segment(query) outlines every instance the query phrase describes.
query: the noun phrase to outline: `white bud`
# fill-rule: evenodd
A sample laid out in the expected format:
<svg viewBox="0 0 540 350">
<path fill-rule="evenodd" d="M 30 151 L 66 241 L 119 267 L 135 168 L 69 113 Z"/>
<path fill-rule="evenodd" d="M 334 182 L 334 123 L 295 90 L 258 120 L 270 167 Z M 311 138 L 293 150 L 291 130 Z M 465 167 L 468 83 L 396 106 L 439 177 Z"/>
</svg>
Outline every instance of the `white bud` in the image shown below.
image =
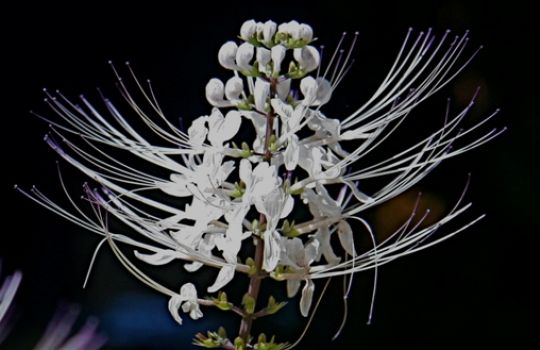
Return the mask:
<svg viewBox="0 0 540 350">
<path fill-rule="evenodd" d="M 272 46 L 271 53 L 273 64 L 273 70 L 274 74 L 279 74 L 279 73 L 281 69 L 281 64 L 284 58 L 285 58 L 286 52 L 287 49 L 282 45 L 277 45 L 273 47 Z"/>
<path fill-rule="evenodd" d="M 221 107 L 228 103 L 223 99 L 224 93 L 224 84 L 220 80 L 216 78 L 212 78 L 207 84 L 205 89 L 206 97 L 209 103 L 214 106 Z"/>
<path fill-rule="evenodd" d="M 315 47 L 311 46 L 305 46 L 307 47 L 294 49 L 293 55 L 295 60 L 299 63 L 300 68 L 303 69 L 306 73 L 310 72 L 314 70 L 319 66 L 320 62 L 320 55 L 318 51 Z"/>
<path fill-rule="evenodd" d="M 244 43 L 239 46 L 237 51 L 236 54 L 236 62 L 239 68 L 242 70 L 248 71 L 252 69 L 252 67 L 250 63 L 253 57 L 254 53 L 254 46 L 248 43 Z"/>
<path fill-rule="evenodd" d="M 263 39 L 265 43 L 270 43 L 275 33 L 277 28 L 277 24 L 270 20 L 266 22 L 265 21 L 262 32 Z"/>
<path fill-rule="evenodd" d="M 297 40 L 300 39 L 300 24 L 296 21 L 292 20 L 294 21 L 290 21 L 287 26 L 287 30 L 293 39 Z"/>
<path fill-rule="evenodd" d="M 254 94 L 255 106 L 257 110 L 261 112 L 265 112 L 265 105 L 270 93 L 270 85 L 269 83 L 258 78 L 255 83 Z"/>
<path fill-rule="evenodd" d="M 270 50 L 267 49 L 262 47 L 257 47 L 256 59 L 259 65 L 259 70 L 264 73 L 267 73 L 267 67 L 271 59 L 271 55 Z"/>
<path fill-rule="evenodd" d="M 225 68 L 233 70 L 237 68 L 235 61 L 238 47 L 236 43 L 229 41 L 222 45 L 219 51 L 218 56 L 218 60 L 221 65 Z"/>
<path fill-rule="evenodd" d="M 301 24 L 299 27 L 299 38 L 309 43 L 310 42 L 312 41 L 313 37 L 313 30 L 310 25 L 305 24 Z"/>
<path fill-rule="evenodd" d="M 313 104 L 316 100 L 317 99 L 318 85 L 317 81 L 313 78 L 313 77 L 310 76 L 303 78 L 300 83 L 300 89 L 303 95 L 304 95 L 304 99 L 303 104 L 308 106 Z"/>
<path fill-rule="evenodd" d="M 240 37 L 245 40 L 249 40 L 253 37 L 256 32 L 257 28 L 257 23 L 253 20 L 248 20 L 242 24 L 240 31 Z"/>
<path fill-rule="evenodd" d="M 241 78 L 237 77 L 232 77 L 226 82 L 225 87 L 225 95 L 228 100 L 236 100 L 240 99 L 240 95 L 243 91 L 244 87 L 243 86 L 243 81 Z"/>
</svg>

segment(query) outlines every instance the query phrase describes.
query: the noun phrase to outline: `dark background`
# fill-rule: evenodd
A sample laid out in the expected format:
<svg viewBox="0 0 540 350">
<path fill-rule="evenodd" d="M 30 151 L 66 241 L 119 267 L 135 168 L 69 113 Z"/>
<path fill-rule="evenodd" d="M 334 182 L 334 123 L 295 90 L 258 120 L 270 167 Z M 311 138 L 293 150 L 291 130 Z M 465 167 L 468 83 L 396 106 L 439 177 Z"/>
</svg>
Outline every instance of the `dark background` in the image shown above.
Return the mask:
<svg viewBox="0 0 540 350">
<path fill-rule="evenodd" d="M 179 3 L 179 9 L 153 2 L 143 5 L 114 6 L 87 1 L 63 7 L 23 4 L 3 8 L 2 39 L 2 95 L 3 205 L 0 247 L 4 275 L 20 268 L 25 277 L 17 297 L 16 326 L 2 348 L 23 350 L 33 344 L 60 302 L 81 304 L 83 316 L 99 316 L 103 333 L 109 334 L 109 349 L 185 349 L 195 331 L 216 328 L 222 322 L 233 332 L 237 327 L 210 310 L 201 322 L 186 321 L 182 328 L 174 325 L 166 309 L 166 298 L 141 285 L 122 268 L 106 247 L 99 255 L 87 290 L 80 289 L 97 238 L 31 203 L 12 189 L 14 183 L 28 187 L 33 184 L 61 199 L 55 167 L 56 156 L 41 140 L 48 126 L 28 114 L 29 109 L 46 112 L 41 88 L 59 89 L 73 97 L 82 92 L 95 97 L 95 86 L 118 99 L 107 60 L 112 59 L 120 65 L 129 59 L 141 77 L 151 77 L 161 103 L 173 122 L 181 115 L 187 120 L 209 112 L 204 96 L 204 85 L 213 75 L 226 76 L 217 62 L 217 51 L 223 42 L 234 38 L 245 19 L 284 21 L 295 19 L 312 25 L 321 44 L 334 45 L 343 30 L 361 32 L 355 65 L 340 90 L 332 110 L 346 112 L 361 104 L 384 76 L 409 26 L 421 31 L 432 26 L 438 35 L 448 28 L 456 32 L 471 29 L 471 53 L 479 44 L 485 47 L 463 76 L 436 96 L 413 116 L 422 120 L 442 119 L 446 97 L 453 98 L 453 108 L 460 108 L 478 85 L 483 87 L 477 109 L 470 115 L 473 120 L 500 107 L 503 112 L 485 128 L 508 126 L 508 132 L 486 146 L 446 163 L 418 188 L 448 203 L 459 195 L 468 171 L 473 173 L 468 199 L 475 203 L 470 218 L 485 212 L 488 218 L 457 237 L 434 248 L 381 268 L 373 325 L 366 326 L 372 279 L 371 273 L 358 274 L 350 306 L 350 319 L 340 339 L 329 342 L 340 322 L 342 309 L 337 283 L 322 306 L 312 328 L 298 349 L 321 348 L 343 349 L 400 346 L 407 348 L 442 348 L 457 345 L 475 345 L 487 348 L 502 344 L 515 349 L 537 348 L 539 323 L 538 288 L 538 194 L 538 32 L 532 8 L 520 2 L 433 2 L 426 4 L 406 1 L 399 4 L 360 2 L 352 9 L 352 2 L 331 1 L 325 4 L 268 2 L 230 2 L 218 6 L 207 2 Z M 282 318 L 274 317 L 265 331 L 277 333 L 278 339 L 293 340 L 300 328 L 296 301 L 291 301 Z M 165 267 L 164 279 L 178 287 L 185 278 L 178 263 Z M 84 178 L 64 165 L 65 175 L 76 194 Z M 414 133 L 408 133 L 401 140 L 413 142 Z"/>
</svg>

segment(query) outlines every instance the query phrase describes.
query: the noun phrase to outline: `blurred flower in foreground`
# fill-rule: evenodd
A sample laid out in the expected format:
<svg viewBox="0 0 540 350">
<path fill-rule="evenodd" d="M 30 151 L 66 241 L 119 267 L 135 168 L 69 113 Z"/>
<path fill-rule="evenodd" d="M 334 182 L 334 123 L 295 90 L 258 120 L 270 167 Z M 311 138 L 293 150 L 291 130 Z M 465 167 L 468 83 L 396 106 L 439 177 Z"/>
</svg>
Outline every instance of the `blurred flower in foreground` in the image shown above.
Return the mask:
<svg viewBox="0 0 540 350">
<path fill-rule="evenodd" d="M 98 322 L 94 319 L 88 319 L 82 327 L 75 333 L 71 332 L 75 322 L 79 313 L 78 308 L 73 305 L 68 307 L 60 308 L 49 323 L 44 333 L 34 348 L 36 350 L 96 350 L 101 348 L 105 342 L 105 338 L 101 334 L 97 333 L 97 328 Z M 0 289 L 0 345 L 5 338 L 10 330 L 9 313 L 13 307 L 13 300 L 20 284 L 22 279 L 22 273 L 18 271 L 12 275 L 5 278 Z"/>
<path fill-rule="evenodd" d="M 291 348 L 298 344 L 279 344 L 262 334 L 255 338 L 251 331 L 253 320 L 276 313 L 284 304 L 271 297 L 265 307 L 258 299 L 261 283 L 266 277 L 285 282 L 289 298 L 300 294 L 300 313 L 313 319 L 316 281 L 327 280 L 315 306 L 319 303 L 332 277 L 344 277 L 343 300 L 350 294 L 353 273 L 374 269 L 377 281 L 377 268 L 391 261 L 434 245 L 462 231 L 482 218 L 478 217 L 433 239 L 433 234 L 465 212 L 471 204 L 462 204 L 463 197 L 437 222 L 422 225 L 430 210 L 420 213 L 414 208 L 406 221 L 392 234 L 379 242 L 361 213 L 396 196 L 413 187 L 442 161 L 488 142 L 503 131 L 493 130 L 476 137 L 471 135 L 497 112 L 467 129 L 462 129 L 460 124 L 474 104 L 474 97 L 466 108 L 452 116 L 448 105 L 441 128 L 418 140 L 413 140 L 400 152 L 377 162 L 364 160 L 401 125 L 415 107 L 438 91 L 462 71 L 476 53 L 462 59 L 468 40 L 467 34 L 451 38 L 448 31 L 439 40 L 429 31 L 415 36 L 409 32 L 388 74 L 370 99 L 348 116 L 329 117 L 322 112 L 350 67 L 356 34 L 347 50 L 342 49 L 347 38 L 345 34 L 325 66 L 321 66 L 322 52 L 312 45 L 314 38 L 311 26 L 293 21 L 278 25 L 270 20 L 264 23 L 249 20 L 239 29 L 241 42 L 229 41 L 219 49 L 218 61 L 233 74 L 226 82 L 213 77 L 206 86 L 206 98 L 213 107 L 210 114 L 195 119 L 186 131 L 176 128 L 166 117 L 157 101 L 151 83 L 144 87 L 127 64 L 138 92 L 132 93 L 113 65 L 121 92 L 128 106 L 150 131 L 144 136 L 114 103 L 103 96 L 99 108 L 82 95 L 78 103 L 57 92 L 47 92 L 46 101 L 61 119 L 53 120 L 40 116 L 49 122 L 52 130 L 45 140 L 62 158 L 90 177 L 99 187 L 84 184 L 85 200 L 91 204 L 94 216 L 83 211 L 69 193 L 60 175 L 62 186 L 74 210 L 60 206 L 36 189 L 21 192 L 52 211 L 81 226 L 102 236 L 125 267 L 145 284 L 169 296 L 169 309 L 176 322 L 182 323 L 181 311 L 195 320 L 203 316 L 201 306 L 214 306 L 240 315 L 241 323 L 236 337 L 229 338 L 224 329 L 196 335 L 195 344 L 206 347 L 272 349 Z M 184 261 L 186 270 L 193 273 L 205 265 L 219 270 L 216 279 L 205 291 L 216 296 L 202 299 L 196 286 L 189 282 L 174 288 L 165 287 L 140 271 L 118 246 L 117 241 L 135 247 L 134 256 L 151 265 L 164 265 L 176 259 Z M 249 289 L 243 296 L 229 299 L 223 289 L 237 275 L 248 275 Z M 138 235 L 127 235 L 125 231 L 109 230 L 109 219 L 121 223 Z M 359 235 L 366 235 L 373 245 L 369 250 L 360 251 Z M 159 193 L 176 198 L 176 203 L 160 200 Z M 149 142 L 149 136 L 162 138 L 160 146 Z M 130 163 L 130 157 L 120 158 L 120 150 L 138 160 Z M 376 188 L 368 193 L 359 188 Z"/>
</svg>

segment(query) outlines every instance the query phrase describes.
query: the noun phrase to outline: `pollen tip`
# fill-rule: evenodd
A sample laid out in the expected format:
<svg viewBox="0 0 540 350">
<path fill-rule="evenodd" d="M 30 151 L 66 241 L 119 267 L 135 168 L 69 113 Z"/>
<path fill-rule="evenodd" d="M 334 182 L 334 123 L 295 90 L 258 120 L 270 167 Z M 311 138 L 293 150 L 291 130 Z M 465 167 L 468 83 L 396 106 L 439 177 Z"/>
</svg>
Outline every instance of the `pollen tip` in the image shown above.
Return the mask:
<svg viewBox="0 0 540 350">
<path fill-rule="evenodd" d="M 108 60 L 107 62 L 110 66 L 111 65 L 113 64 L 112 60 Z"/>
<path fill-rule="evenodd" d="M 355 35 L 357 36 L 361 33 L 359 31 L 355 31 Z"/>
<path fill-rule="evenodd" d="M 151 83 L 151 79 L 146 79 L 147 84 L 148 83 Z"/>
<path fill-rule="evenodd" d="M 125 65 L 130 66 L 130 61 L 125 61 Z"/>
<path fill-rule="evenodd" d="M 412 32 L 413 31 L 413 27 L 409 27 L 408 30 L 408 32 Z"/>
<path fill-rule="evenodd" d="M 44 92 L 47 92 L 47 88 L 42 88 L 43 93 Z"/>
<path fill-rule="evenodd" d="M 346 36 L 347 34 L 348 33 L 344 31 L 342 34 L 342 36 Z"/>
<path fill-rule="evenodd" d="M 449 30 L 448 28 L 445 32 L 448 34 L 451 32 L 450 28 Z"/>
<path fill-rule="evenodd" d="M 17 190 L 18 188 L 18 184 L 14 184 L 13 188 L 15 189 L 13 190 Z"/>
</svg>

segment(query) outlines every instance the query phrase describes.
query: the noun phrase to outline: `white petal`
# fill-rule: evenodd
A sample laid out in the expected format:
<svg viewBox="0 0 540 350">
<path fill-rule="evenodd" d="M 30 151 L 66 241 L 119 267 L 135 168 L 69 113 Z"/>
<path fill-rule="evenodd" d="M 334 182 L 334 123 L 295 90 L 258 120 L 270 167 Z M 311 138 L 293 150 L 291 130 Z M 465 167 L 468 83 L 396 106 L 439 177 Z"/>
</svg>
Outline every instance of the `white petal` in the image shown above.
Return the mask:
<svg viewBox="0 0 540 350">
<path fill-rule="evenodd" d="M 315 47 L 311 46 L 306 46 L 302 48 L 298 48 L 294 49 L 293 55 L 295 59 L 299 64 L 300 68 L 304 70 L 307 74 L 308 73 L 314 70 L 319 66 L 320 62 L 320 53 Z"/>
<path fill-rule="evenodd" d="M 191 196 L 192 194 L 188 191 L 186 187 L 189 182 L 185 178 L 183 175 L 177 174 L 172 174 L 171 177 L 172 182 L 168 182 L 158 183 L 155 184 L 157 188 L 168 194 L 172 196 L 181 197 Z M 173 178 L 174 175 L 174 180 Z"/>
<path fill-rule="evenodd" d="M 241 180 L 245 183 L 247 188 L 251 187 L 252 181 L 252 166 L 250 161 L 246 159 L 242 159 L 240 162 L 239 170 L 239 174 L 240 180 Z"/>
<path fill-rule="evenodd" d="M 273 73 L 277 75 L 280 71 L 282 62 L 285 57 L 287 49 L 282 45 L 277 45 L 273 47 L 272 46 L 271 53 L 273 64 Z"/>
<path fill-rule="evenodd" d="M 257 28 L 257 23 L 253 20 L 248 20 L 243 23 L 240 29 L 240 37 L 245 40 L 249 40 L 253 37 L 256 32 Z"/>
<path fill-rule="evenodd" d="M 238 68 L 236 64 L 236 55 L 238 47 L 236 43 L 232 41 L 229 41 L 222 45 L 218 53 L 218 60 L 221 65 L 225 68 L 233 70 Z"/>
<path fill-rule="evenodd" d="M 187 283 L 183 285 L 182 286 L 180 290 L 180 295 L 187 300 L 196 300 L 197 298 L 197 294 L 196 287 L 191 283 Z"/>
<path fill-rule="evenodd" d="M 317 81 L 316 81 L 313 77 L 309 76 L 302 79 L 300 85 L 300 89 L 304 97 L 304 104 L 308 105 L 312 105 L 315 101 L 317 97 L 318 85 Z"/>
<path fill-rule="evenodd" d="M 296 21 L 293 20 L 288 23 L 286 28 L 287 28 L 288 33 L 295 39 L 297 40 L 300 39 L 300 24 Z"/>
<path fill-rule="evenodd" d="M 284 160 L 285 166 L 288 171 L 293 171 L 296 167 L 298 163 L 299 159 L 299 151 L 300 153 L 299 146 L 298 137 L 295 133 L 289 138 L 287 146 L 284 152 Z"/>
<path fill-rule="evenodd" d="M 184 269 L 189 272 L 195 272 L 199 270 L 204 264 L 203 264 L 199 262 L 195 261 L 193 262 L 184 264 Z"/>
<path fill-rule="evenodd" d="M 149 264 L 158 266 L 160 265 L 164 265 L 172 261 L 176 258 L 175 253 L 176 252 L 163 250 L 165 251 L 156 252 L 152 254 L 144 254 L 139 252 L 135 250 L 134 255 L 139 259 Z"/>
<path fill-rule="evenodd" d="M 228 141 L 236 135 L 240 128 L 241 124 L 241 116 L 239 112 L 234 110 L 230 110 L 225 117 L 225 124 L 222 130 L 223 135 L 222 137 L 224 141 Z"/>
<path fill-rule="evenodd" d="M 222 267 L 219 272 L 215 282 L 213 282 L 215 283 L 206 289 L 210 293 L 214 293 L 218 291 L 231 281 L 233 279 L 235 272 L 235 266 L 230 264 L 227 264 Z"/>
<path fill-rule="evenodd" d="M 293 107 L 290 105 L 284 102 L 279 99 L 271 99 L 271 104 L 274 110 L 281 118 L 284 122 L 290 118 L 292 117 L 293 111 Z"/>
<path fill-rule="evenodd" d="M 305 256 L 304 257 L 304 265 L 305 267 L 310 266 L 313 261 L 318 257 L 320 253 L 319 252 L 320 244 L 318 240 L 312 239 L 305 245 L 304 252 Z"/>
<path fill-rule="evenodd" d="M 257 78 L 256 82 L 255 83 L 254 94 L 255 106 L 258 111 L 265 113 L 265 105 L 270 93 L 270 83 L 262 80 L 263 79 Z"/>
<path fill-rule="evenodd" d="M 168 303 L 168 307 L 169 311 L 174 319 L 178 324 L 182 324 L 182 319 L 179 314 L 179 309 L 181 305 L 181 304 L 184 300 L 181 296 L 177 295 L 173 295 L 170 299 Z"/>
<path fill-rule="evenodd" d="M 302 316 L 307 317 L 312 303 L 314 291 L 315 286 L 312 280 L 308 279 L 302 291 L 302 294 L 300 302 L 300 309 Z"/>
<path fill-rule="evenodd" d="M 287 280 L 287 296 L 290 298 L 292 298 L 298 293 L 301 283 L 299 280 L 294 280 L 290 279 L 292 280 Z"/>
<path fill-rule="evenodd" d="M 239 46 L 237 51 L 236 54 L 236 62 L 237 64 L 242 70 L 249 71 L 252 69 L 252 65 L 250 63 L 253 58 L 254 52 L 254 46 L 248 43 L 244 43 Z"/>
<path fill-rule="evenodd" d="M 224 100 L 224 84 L 220 80 L 216 78 L 212 78 L 207 84 L 205 90 L 207 99 L 210 104 L 217 107 L 226 106 L 231 104 Z"/>
<path fill-rule="evenodd" d="M 309 43 L 313 38 L 313 30 L 310 25 L 304 24 L 300 24 L 299 29 L 299 37 L 305 41 Z"/>
<path fill-rule="evenodd" d="M 264 248 L 263 269 L 268 272 L 273 271 L 277 265 L 279 261 L 281 251 L 280 244 L 280 238 L 279 234 L 275 231 L 266 231 L 264 235 L 264 244 L 265 242 Z"/>
<path fill-rule="evenodd" d="M 305 255 L 304 250 L 304 246 L 302 240 L 298 238 L 293 238 L 291 239 L 287 239 L 287 244 L 286 248 L 287 250 L 287 254 L 290 260 L 296 264 L 294 265 L 300 266 L 304 266 L 304 259 Z"/>
<path fill-rule="evenodd" d="M 276 91 L 278 96 L 282 101 L 286 101 L 290 91 L 291 83 L 292 79 L 286 79 L 286 80 L 278 82 L 276 86 Z"/>
<path fill-rule="evenodd" d="M 348 222 L 342 219 L 338 224 L 338 234 L 340 242 L 343 248 L 348 254 L 352 256 L 356 256 L 354 241 L 352 228 Z"/>
<path fill-rule="evenodd" d="M 258 67 L 260 71 L 264 73 L 268 73 L 268 71 L 267 67 L 271 59 L 271 55 L 269 50 L 263 47 L 258 47 L 257 49 L 256 58 L 259 65 Z"/>
<path fill-rule="evenodd" d="M 292 196 L 288 194 L 286 194 L 285 200 L 280 217 L 280 218 L 284 218 L 288 216 L 292 211 L 294 208 L 294 200 Z"/>
<path fill-rule="evenodd" d="M 331 83 L 327 80 L 321 77 L 320 77 L 316 79 L 318 86 L 316 101 L 317 106 L 318 105 L 323 105 L 327 103 L 330 99 L 332 95 L 332 91 L 333 92 Z"/>
<path fill-rule="evenodd" d="M 207 117 L 199 117 L 193 121 L 191 125 L 188 130 L 188 134 L 190 142 L 191 143 L 198 146 L 202 145 L 206 138 L 208 130 L 205 126 Z"/>
<path fill-rule="evenodd" d="M 235 77 L 237 76 L 231 78 L 226 82 L 225 87 L 225 95 L 228 100 L 236 100 L 240 99 L 240 96 L 244 89 L 243 82 L 243 80 L 239 77 Z"/>
<path fill-rule="evenodd" d="M 264 23 L 263 30 L 262 29 L 263 39 L 265 43 L 270 43 L 272 40 L 274 34 L 275 34 L 277 27 L 276 23 L 270 20 L 268 20 L 268 21 Z"/>
</svg>

